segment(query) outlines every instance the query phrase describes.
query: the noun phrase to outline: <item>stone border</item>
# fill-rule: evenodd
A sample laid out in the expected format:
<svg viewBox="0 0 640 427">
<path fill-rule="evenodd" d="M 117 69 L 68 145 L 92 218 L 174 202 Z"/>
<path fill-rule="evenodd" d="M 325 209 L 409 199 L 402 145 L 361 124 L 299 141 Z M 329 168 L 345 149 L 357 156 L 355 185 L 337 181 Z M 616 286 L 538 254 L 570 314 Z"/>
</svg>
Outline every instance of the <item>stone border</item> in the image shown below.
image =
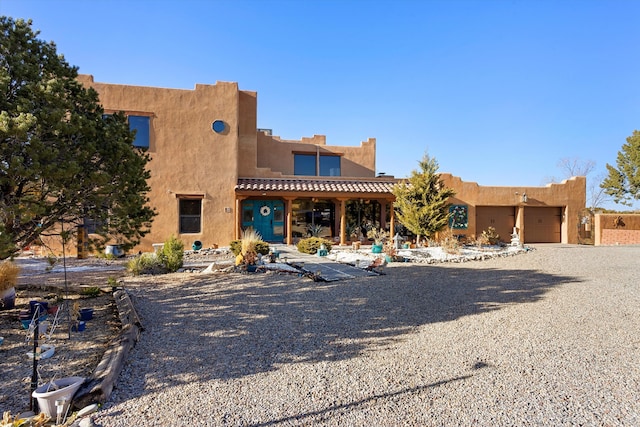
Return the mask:
<svg viewBox="0 0 640 427">
<path fill-rule="evenodd" d="M 73 407 L 80 409 L 94 403 L 105 403 L 109 398 L 127 355 L 137 342 L 141 333 L 144 329 L 136 312 L 129 295 L 122 287 L 113 292 L 122 326 L 120 333 L 109 343 L 108 348 L 105 352 L 102 359 L 92 374 L 85 382 L 73 398 Z"/>
</svg>

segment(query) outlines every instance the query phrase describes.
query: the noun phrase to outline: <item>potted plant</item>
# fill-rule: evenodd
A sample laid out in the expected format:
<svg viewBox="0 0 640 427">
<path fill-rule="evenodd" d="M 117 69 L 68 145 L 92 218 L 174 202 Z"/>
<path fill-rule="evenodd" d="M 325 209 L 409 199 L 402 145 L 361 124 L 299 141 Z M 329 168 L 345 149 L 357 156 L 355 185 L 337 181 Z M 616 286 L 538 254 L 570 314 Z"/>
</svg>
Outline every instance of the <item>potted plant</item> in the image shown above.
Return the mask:
<svg viewBox="0 0 640 427">
<path fill-rule="evenodd" d="M 20 269 L 14 262 L 8 260 L 0 262 L 0 303 L 4 309 L 11 309 L 15 307 L 15 297 L 16 299 L 15 285 L 17 281 L 18 274 Z"/>
<path fill-rule="evenodd" d="M 385 241 L 386 241 L 388 237 L 388 233 L 382 229 L 373 228 L 367 232 L 367 236 L 369 239 L 373 239 L 374 243 L 372 246 L 372 253 L 382 253 L 383 249 L 383 245 Z"/>
<path fill-rule="evenodd" d="M 397 260 L 397 251 L 392 241 L 386 241 L 384 244 L 383 250 L 385 254 L 385 260 L 388 262 L 392 262 Z"/>
</svg>

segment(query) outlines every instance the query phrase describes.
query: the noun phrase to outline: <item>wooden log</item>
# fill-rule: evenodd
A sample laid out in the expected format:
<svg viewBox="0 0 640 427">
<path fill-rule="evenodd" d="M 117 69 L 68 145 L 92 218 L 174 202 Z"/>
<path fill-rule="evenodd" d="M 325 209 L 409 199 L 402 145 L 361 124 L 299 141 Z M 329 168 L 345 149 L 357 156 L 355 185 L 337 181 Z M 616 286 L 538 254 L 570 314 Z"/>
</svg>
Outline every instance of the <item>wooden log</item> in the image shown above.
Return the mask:
<svg viewBox="0 0 640 427">
<path fill-rule="evenodd" d="M 108 348 L 105 352 L 102 359 L 92 374 L 74 396 L 73 403 L 75 408 L 80 409 L 94 403 L 103 403 L 108 400 L 128 354 L 138 341 L 140 334 L 144 329 L 127 292 L 122 289 L 114 291 L 114 296 L 122 326 L 120 333 L 109 343 Z"/>
</svg>

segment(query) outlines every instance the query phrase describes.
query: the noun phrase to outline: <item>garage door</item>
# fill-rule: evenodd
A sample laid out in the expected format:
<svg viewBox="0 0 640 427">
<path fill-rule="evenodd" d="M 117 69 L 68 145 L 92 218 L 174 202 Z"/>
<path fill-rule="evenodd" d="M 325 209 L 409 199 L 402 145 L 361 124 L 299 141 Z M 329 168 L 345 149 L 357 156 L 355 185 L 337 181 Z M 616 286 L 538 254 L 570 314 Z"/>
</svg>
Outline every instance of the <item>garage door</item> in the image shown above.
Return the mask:
<svg viewBox="0 0 640 427">
<path fill-rule="evenodd" d="M 526 207 L 524 210 L 524 243 L 561 243 L 562 207 Z"/>
<path fill-rule="evenodd" d="M 500 237 L 500 241 L 507 243 L 511 241 L 511 234 L 515 225 L 515 208 L 511 206 L 483 206 L 485 207 L 480 206 L 476 208 L 476 235 L 479 236 L 489 227 L 495 228 Z"/>
</svg>

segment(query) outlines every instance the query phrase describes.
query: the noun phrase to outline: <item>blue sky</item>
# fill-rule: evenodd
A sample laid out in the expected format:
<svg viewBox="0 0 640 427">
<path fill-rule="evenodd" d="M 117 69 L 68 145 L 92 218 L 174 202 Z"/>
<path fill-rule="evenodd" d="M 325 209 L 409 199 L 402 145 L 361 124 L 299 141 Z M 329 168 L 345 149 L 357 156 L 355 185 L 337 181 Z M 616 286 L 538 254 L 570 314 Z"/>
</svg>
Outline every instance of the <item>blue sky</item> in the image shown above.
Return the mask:
<svg viewBox="0 0 640 427">
<path fill-rule="evenodd" d="M 126 1 L 0 0 L 0 14 L 18 18 L 31 18 L 42 39 L 53 40 L 69 62 L 101 82 L 192 89 L 196 83 L 212 84 L 218 81 L 237 81 L 241 89 L 258 91 L 258 126 L 289 140 L 324 133 L 330 145 L 356 145 L 370 137 L 377 138 L 377 171 L 401 177 L 408 175 L 426 151 L 440 162 L 440 170 L 483 185 L 543 186 L 550 177 L 564 178 L 557 164 L 562 157 L 596 161 L 592 179 L 605 172 L 605 163 L 615 164 L 616 155 L 634 129 L 640 128 L 640 33 L 635 25 L 640 12 L 640 1 L 505 0 L 393 1 L 338 0 L 334 1 L 239 1 L 149 0 Z"/>
</svg>

